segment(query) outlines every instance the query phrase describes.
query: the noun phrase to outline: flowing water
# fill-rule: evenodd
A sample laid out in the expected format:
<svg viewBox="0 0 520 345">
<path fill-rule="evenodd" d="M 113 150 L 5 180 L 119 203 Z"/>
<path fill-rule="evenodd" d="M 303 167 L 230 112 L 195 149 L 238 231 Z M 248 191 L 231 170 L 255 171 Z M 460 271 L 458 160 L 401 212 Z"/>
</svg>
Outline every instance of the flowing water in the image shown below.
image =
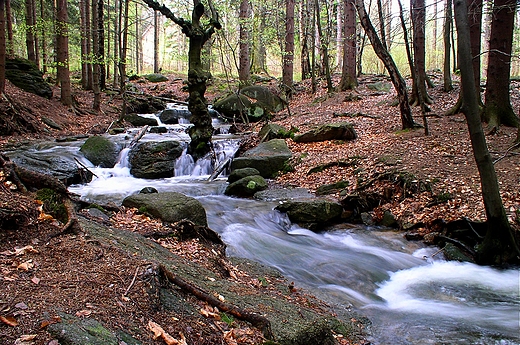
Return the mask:
<svg viewBox="0 0 520 345">
<path fill-rule="evenodd" d="M 69 190 L 92 202 L 121 202 L 123 198 L 148 186 L 154 187 L 161 192 L 175 191 L 197 198 L 205 207 L 208 217 L 209 226 L 220 234 L 227 245 L 229 255 L 251 259 L 276 268 L 299 286 L 305 287 L 337 307 L 356 311 L 372 320 L 370 341 L 375 344 L 520 344 L 520 275 L 518 269 L 502 270 L 465 263 L 443 261 L 440 255 L 433 255 L 438 249 L 403 240 L 402 233 L 380 228 L 344 225 L 323 233 L 315 233 L 291 223 L 283 214 L 273 210 L 276 202 L 231 198 L 223 194 L 226 184 L 224 177 L 211 182 L 206 182 L 213 166 L 211 160 L 196 164 L 185 154 L 177 161 L 176 176 L 158 180 L 136 179 L 130 175 L 127 160 L 128 149 L 121 152 L 120 161 L 113 169 L 97 168 L 80 156 L 78 144 L 64 144 L 63 146 L 41 147 L 37 149 L 78 158 L 98 176 L 90 184 L 70 186 Z M 222 135 L 217 142 L 217 162 L 232 156 L 238 146 L 237 141 Z M 170 130 L 167 135 L 145 135 L 144 140 L 169 139 L 186 136 L 181 131 Z"/>
</svg>

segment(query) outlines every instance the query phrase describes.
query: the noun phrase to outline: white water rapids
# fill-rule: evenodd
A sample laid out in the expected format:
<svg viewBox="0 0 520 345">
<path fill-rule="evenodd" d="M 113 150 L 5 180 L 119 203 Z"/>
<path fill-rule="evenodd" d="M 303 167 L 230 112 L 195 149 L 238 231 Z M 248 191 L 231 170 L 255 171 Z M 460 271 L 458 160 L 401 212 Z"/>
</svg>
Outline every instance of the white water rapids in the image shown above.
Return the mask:
<svg viewBox="0 0 520 345">
<path fill-rule="evenodd" d="M 351 309 L 369 318 L 373 324 L 369 327 L 371 344 L 520 344 L 520 274 L 518 269 L 501 270 L 464 263 L 443 261 L 441 255 L 431 256 L 439 249 L 425 247 L 420 243 L 406 241 L 400 232 L 370 227 L 344 225 L 323 233 L 315 233 L 292 224 L 283 214 L 273 210 L 276 202 L 232 198 L 222 195 L 227 183 L 224 178 L 206 182 L 212 168 L 208 162 L 197 165 L 184 154 L 178 161 L 175 177 L 156 180 L 136 179 L 130 175 L 127 159 L 128 150 L 123 150 L 118 165 L 111 169 L 96 168 L 79 154 L 79 144 L 62 144 L 39 149 L 48 153 L 78 158 L 97 175 L 90 184 L 70 186 L 69 190 L 87 201 L 105 203 L 111 201 L 120 204 L 123 198 L 146 187 L 155 187 L 159 192 L 174 191 L 198 198 L 206 209 L 209 226 L 220 234 L 227 245 L 229 255 L 248 258 L 278 269 L 298 286 L 307 288 L 337 308 Z M 236 150 L 236 143 L 226 139 L 218 142 L 218 160 L 222 161 Z M 146 135 L 144 140 L 186 139 L 184 134 L 171 131 L 168 135 Z"/>
</svg>

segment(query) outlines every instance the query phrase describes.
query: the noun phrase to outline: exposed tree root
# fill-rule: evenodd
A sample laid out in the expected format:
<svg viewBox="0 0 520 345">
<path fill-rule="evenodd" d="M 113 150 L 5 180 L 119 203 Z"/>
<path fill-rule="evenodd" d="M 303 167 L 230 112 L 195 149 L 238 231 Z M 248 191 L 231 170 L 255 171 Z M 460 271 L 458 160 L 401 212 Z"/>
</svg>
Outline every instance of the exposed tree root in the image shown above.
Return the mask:
<svg viewBox="0 0 520 345">
<path fill-rule="evenodd" d="M 185 280 L 166 268 L 163 264 L 158 265 L 158 271 L 168 279 L 172 283 L 176 285 L 186 292 L 187 292 L 217 308 L 221 311 L 225 312 L 237 318 L 248 322 L 262 331 L 266 339 L 274 340 L 274 336 L 272 332 L 270 321 L 266 318 L 256 313 L 245 310 L 231 304 L 223 302 L 217 298 Z"/>
</svg>

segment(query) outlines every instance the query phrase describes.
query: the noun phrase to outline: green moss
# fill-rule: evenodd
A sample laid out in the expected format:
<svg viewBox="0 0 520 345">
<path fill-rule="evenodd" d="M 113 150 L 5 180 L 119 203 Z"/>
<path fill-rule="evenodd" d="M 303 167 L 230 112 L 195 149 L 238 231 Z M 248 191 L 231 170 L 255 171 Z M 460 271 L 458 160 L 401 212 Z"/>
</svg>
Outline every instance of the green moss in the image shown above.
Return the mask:
<svg viewBox="0 0 520 345">
<path fill-rule="evenodd" d="M 62 196 L 51 189 L 47 188 L 44 188 L 37 191 L 36 195 L 36 199 L 43 202 L 43 210 L 54 218 L 58 220 L 63 223 L 67 223 L 68 219 L 68 215 L 66 207 L 63 203 Z"/>
</svg>

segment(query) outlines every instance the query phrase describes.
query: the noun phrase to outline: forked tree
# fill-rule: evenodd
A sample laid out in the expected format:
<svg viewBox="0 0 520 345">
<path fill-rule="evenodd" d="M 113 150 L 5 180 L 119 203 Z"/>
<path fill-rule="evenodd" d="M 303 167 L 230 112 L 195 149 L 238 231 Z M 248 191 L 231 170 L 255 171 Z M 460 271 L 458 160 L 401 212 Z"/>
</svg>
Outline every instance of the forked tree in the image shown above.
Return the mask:
<svg viewBox="0 0 520 345">
<path fill-rule="evenodd" d="M 465 105 L 463 110 L 467 123 L 474 155 L 481 182 L 481 187 L 487 222 L 487 231 L 483 241 L 477 248 L 477 261 L 482 264 L 499 264 L 513 260 L 519 261 L 520 254 L 513 231 L 510 225 L 501 199 L 498 182 L 491 156 L 488 149 L 480 118 L 478 100 L 475 91 L 475 82 L 472 65 L 472 56 L 470 44 L 470 34 L 467 11 L 467 6 L 465 0 L 454 0 L 456 25 L 458 36 L 458 47 L 463 95 Z"/>
<path fill-rule="evenodd" d="M 211 74 L 203 69 L 203 65 L 201 55 L 204 43 L 208 41 L 216 30 L 221 28 L 218 16 L 210 0 L 208 2 L 211 14 L 209 22 L 204 24 L 200 21 L 205 12 L 205 6 L 198 0 L 193 0 L 194 4 L 191 21 L 176 17 L 172 11 L 165 6 L 153 0 L 142 0 L 151 8 L 158 11 L 181 27 L 182 31 L 189 39 L 188 63 L 189 67 L 188 72 L 188 81 L 187 83 L 189 95 L 188 102 L 188 108 L 192 115 L 191 120 L 193 126 L 189 129 L 188 133 L 191 139 L 189 146 L 189 153 L 196 159 L 200 158 L 207 154 L 211 149 L 210 144 L 213 131 L 212 122 L 204 95 L 205 94 L 207 81 L 211 78 Z"/>
</svg>

